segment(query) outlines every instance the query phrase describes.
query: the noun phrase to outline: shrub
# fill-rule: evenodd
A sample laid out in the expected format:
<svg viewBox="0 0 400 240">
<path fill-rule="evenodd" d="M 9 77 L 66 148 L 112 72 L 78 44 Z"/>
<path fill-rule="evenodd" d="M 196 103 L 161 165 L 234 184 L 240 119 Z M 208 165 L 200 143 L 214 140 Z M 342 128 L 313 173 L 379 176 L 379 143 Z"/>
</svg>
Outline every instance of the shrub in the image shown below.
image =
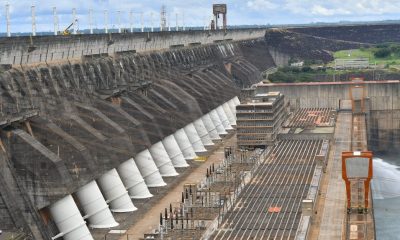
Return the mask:
<svg viewBox="0 0 400 240">
<path fill-rule="evenodd" d="M 306 74 L 301 74 L 303 75 L 299 75 L 297 82 L 313 82 L 315 79 L 314 80 L 313 76 Z"/>
<path fill-rule="evenodd" d="M 270 81 L 273 82 L 280 82 L 291 83 L 295 82 L 295 77 L 294 75 L 290 73 L 287 73 L 279 71 L 275 73 L 270 75 L 269 78 Z"/>
<path fill-rule="evenodd" d="M 383 48 L 388 48 L 390 45 L 387 43 L 383 43 L 376 45 L 376 48 L 382 49 Z"/>
<path fill-rule="evenodd" d="M 303 66 L 305 67 L 302 67 L 301 71 L 304 72 L 311 72 L 314 70 L 312 68 L 308 66 Z"/>
<path fill-rule="evenodd" d="M 385 58 L 391 55 L 391 53 L 390 49 L 386 48 L 381 48 L 377 50 L 374 54 L 375 57 L 378 58 Z"/>
</svg>

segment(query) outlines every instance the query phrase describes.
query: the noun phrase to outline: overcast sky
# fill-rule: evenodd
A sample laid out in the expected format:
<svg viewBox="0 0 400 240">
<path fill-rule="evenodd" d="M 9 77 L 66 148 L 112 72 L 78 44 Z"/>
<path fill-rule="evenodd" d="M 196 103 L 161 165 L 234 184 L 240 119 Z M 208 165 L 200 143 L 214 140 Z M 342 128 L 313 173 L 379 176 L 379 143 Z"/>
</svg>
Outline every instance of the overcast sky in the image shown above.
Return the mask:
<svg viewBox="0 0 400 240">
<path fill-rule="evenodd" d="M 395 20 L 400 18 L 400 0 L 223 0 L 218 2 L 210 0 L 79 0 L 0 0 L 3 4 L 0 8 L 0 32 L 5 32 L 5 6 L 8 1 L 10 5 L 11 13 L 11 32 L 31 32 L 31 6 L 33 2 L 36 7 L 37 23 L 37 31 L 48 31 L 53 29 L 53 23 L 52 8 L 56 6 L 61 30 L 72 22 L 72 8 L 76 8 L 78 16 L 80 29 L 88 28 L 89 19 L 88 15 L 89 9 L 93 9 L 93 26 L 99 28 L 104 28 L 104 9 L 109 11 L 109 27 L 117 26 L 117 11 L 121 11 L 123 27 L 129 27 L 129 12 L 133 10 L 135 27 L 140 27 L 139 12 L 143 12 L 145 25 L 150 25 L 150 14 L 153 13 L 154 25 L 159 27 L 161 5 L 165 4 L 171 20 L 171 25 L 175 27 L 175 14 L 179 13 L 179 25 L 182 25 L 182 13 L 185 9 L 185 26 L 203 26 L 211 19 L 212 3 L 228 3 L 228 25 L 267 24 L 277 24 L 323 22 L 336 22 L 344 20 L 357 21 L 384 20 L 390 19 Z"/>
</svg>

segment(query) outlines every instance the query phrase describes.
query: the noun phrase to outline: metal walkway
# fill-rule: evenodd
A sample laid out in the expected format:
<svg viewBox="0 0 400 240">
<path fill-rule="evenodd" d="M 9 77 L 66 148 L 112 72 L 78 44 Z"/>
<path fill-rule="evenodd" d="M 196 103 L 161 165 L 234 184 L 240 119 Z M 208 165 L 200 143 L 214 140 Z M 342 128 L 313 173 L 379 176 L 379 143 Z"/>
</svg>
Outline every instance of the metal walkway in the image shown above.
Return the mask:
<svg viewBox="0 0 400 240">
<path fill-rule="evenodd" d="M 323 212 L 318 239 L 321 240 L 335 240 L 342 239 L 342 236 L 346 211 L 346 205 L 345 185 L 342 179 L 342 171 L 341 156 L 342 152 L 350 149 L 351 141 L 351 129 L 352 113 L 340 112 L 339 113 L 336 123 L 336 127 L 334 137 L 335 141 L 332 150 L 334 153 L 333 158 L 328 163 L 328 170 L 329 174 L 328 179 L 328 189 L 326 194 Z"/>
</svg>

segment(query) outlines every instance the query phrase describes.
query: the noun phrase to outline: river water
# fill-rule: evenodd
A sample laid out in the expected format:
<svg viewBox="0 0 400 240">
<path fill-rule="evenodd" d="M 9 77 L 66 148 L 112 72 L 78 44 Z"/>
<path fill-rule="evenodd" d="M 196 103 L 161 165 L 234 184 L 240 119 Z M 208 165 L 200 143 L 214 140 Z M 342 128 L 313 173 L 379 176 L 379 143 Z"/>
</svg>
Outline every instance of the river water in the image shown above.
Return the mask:
<svg viewBox="0 0 400 240">
<path fill-rule="evenodd" d="M 393 156 L 380 156 L 374 159 L 374 174 L 372 182 L 372 190 L 374 201 L 374 209 L 376 229 L 377 239 L 380 240 L 391 240 L 400 239 L 400 165 L 400 157 L 391 155 Z"/>
</svg>

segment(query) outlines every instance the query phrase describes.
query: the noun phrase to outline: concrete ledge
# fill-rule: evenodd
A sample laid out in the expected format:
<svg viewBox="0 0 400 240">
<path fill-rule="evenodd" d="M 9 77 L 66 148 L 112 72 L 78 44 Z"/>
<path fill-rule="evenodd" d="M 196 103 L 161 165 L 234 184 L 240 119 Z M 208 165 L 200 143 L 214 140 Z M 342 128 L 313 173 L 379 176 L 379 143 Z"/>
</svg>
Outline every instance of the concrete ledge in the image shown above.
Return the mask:
<svg viewBox="0 0 400 240">
<path fill-rule="evenodd" d="M 95 34 L 59 36 L 40 36 L 32 37 L 32 43 L 30 37 L 26 36 L 22 37 L 5 37 L 0 39 L 0 65 L 11 65 L 15 66 L 62 61 L 80 60 L 84 56 L 107 54 L 112 55 L 116 53 L 120 53 L 132 51 L 141 52 L 146 52 L 170 49 L 170 46 L 186 46 L 195 43 L 196 45 L 213 44 L 216 42 L 237 41 L 255 39 L 264 37 L 266 29 L 231 29 L 233 30 L 201 31 L 161 32 L 132 33 L 112 34 Z"/>
<path fill-rule="evenodd" d="M 311 217 L 309 216 L 302 216 L 299 225 L 299 227 L 296 233 L 295 240 L 304 240 L 308 239 L 308 236 L 310 227 L 310 223 Z"/>
</svg>

